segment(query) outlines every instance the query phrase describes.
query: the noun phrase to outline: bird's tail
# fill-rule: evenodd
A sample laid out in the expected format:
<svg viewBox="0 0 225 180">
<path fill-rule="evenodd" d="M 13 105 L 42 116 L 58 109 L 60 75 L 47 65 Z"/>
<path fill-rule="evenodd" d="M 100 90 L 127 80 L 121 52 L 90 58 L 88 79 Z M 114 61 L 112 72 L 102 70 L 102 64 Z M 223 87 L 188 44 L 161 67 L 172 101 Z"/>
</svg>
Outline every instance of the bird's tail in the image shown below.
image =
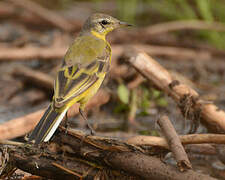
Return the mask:
<svg viewBox="0 0 225 180">
<path fill-rule="evenodd" d="M 30 142 L 34 142 L 35 144 L 39 144 L 39 143 L 44 141 L 45 142 L 49 141 L 52 136 L 56 130 L 66 113 L 68 109 L 68 108 L 65 109 L 61 112 L 57 112 L 53 107 L 51 103 L 49 106 L 42 117 L 39 122 L 36 126 L 34 130 L 32 132 L 28 137 L 28 141 Z"/>
</svg>

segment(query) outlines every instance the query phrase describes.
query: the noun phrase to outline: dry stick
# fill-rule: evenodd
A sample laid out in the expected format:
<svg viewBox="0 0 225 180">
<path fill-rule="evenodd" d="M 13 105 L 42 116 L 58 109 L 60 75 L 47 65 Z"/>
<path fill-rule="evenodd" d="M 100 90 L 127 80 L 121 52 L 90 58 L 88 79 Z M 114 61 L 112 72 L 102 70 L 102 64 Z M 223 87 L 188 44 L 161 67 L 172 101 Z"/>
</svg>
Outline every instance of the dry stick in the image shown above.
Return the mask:
<svg viewBox="0 0 225 180">
<path fill-rule="evenodd" d="M 54 83 L 54 79 L 52 77 L 45 73 L 35 70 L 32 69 L 21 65 L 14 68 L 12 74 L 17 77 L 22 77 L 24 80 L 25 81 L 35 85 L 36 86 L 41 87 L 39 88 L 44 88 L 48 90 L 53 90 Z"/>
<path fill-rule="evenodd" d="M 171 151 L 172 151 L 175 159 L 176 159 L 179 170 L 182 171 L 193 168 L 192 167 L 192 166 L 185 151 L 183 146 L 182 145 L 178 135 L 177 134 L 172 124 L 167 116 L 161 116 L 157 121 L 157 122 L 161 129 L 166 139 Z"/>
<path fill-rule="evenodd" d="M 211 59 L 211 55 L 209 52 L 201 50 L 195 50 L 188 48 L 184 48 L 168 46 L 147 45 L 138 44 L 135 44 L 131 46 L 133 47 L 154 56 L 164 56 L 173 57 L 173 60 L 207 60 Z"/>
<path fill-rule="evenodd" d="M 0 125 L 0 133 L 1 135 L 0 140 L 11 139 L 25 134 L 32 130 L 38 122 L 43 114 L 45 110 L 46 109 L 43 109 L 36 112 L 26 115 L 22 117 L 16 118 Z M 52 90 L 53 88 L 54 81 L 52 77 L 46 74 L 29 68 L 24 66 L 20 66 L 15 69 L 13 73 L 18 76 L 22 76 L 24 79 L 35 84 L 36 86 L 43 87 L 49 90 Z M 93 107 L 100 106 L 108 102 L 110 97 L 109 93 L 101 89 L 98 92 L 88 103 L 86 107 L 87 111 Z M 79 112 L 79 104 L 75 104 L 69 109 L 68 113 L 68 117 L 72 117 L 78 114 Z"/>
<path fill-rule="evenodd" d="M 218 146 L 211 144 L 192 144 L 185 146 L 186 153 L 187 152 L 191 154 L 193 153 L 196 154 L 213 155 L 217 155 L 217 152 L 216 147 Z"/>
<path fill-rule="evenodd" d="M 10 18 L 11 21 L 15 21 L 21 23 L 34 27 L 35 26 L 37 26 L 37 28 L 42 27 L 49 27 L 49 21 L 43 21 L 43 18 L 40 17 L 31 12 L 30 13 L 26 11 L 18 11 L 18 7 L 16 6 L 12 6 L 12 3 L 8 2 L 9 3 L 4 2 L 0 2 L 0 18 Z M 80 30 L 81 26 L 82 25 L 80 21 L 73 18 L 73 19 L 68 20 L 73 24 L 73 31 Z M 53 26 L 55 26 L 54 23 Z"/>
<path fill-rule="evenodd" d="M 15 13 L 15 9 L 7 3 L 5 2 L 0 2 L 0 17 L 2 18 L 3 17 L 7 17 L 13 15 Z"/>
<path fill-rule="evenodd" d="M 38 4 L 34 3 L 33 1 L 25 0 L 9 0 L 10 2 L 27 10 L 31 12 L 45 20 L 54 25 L 60 28 L 65 31 L 72 31 L 74 27 L 74 26 L 61 16 L 55 13 L 54 12 L 44 8 L 45 7 L 42 7 Z"/>
<path fill-rule="evenodd" d="M 12 48 L 1 48 L 0 51 L 0 61 L 3 60 L 3 61 L 8 60 L 12 61 L 19 60 L 41 59 L 42 60 L 59 59 L 63 57 L 65 54 L 68 47 L 64 46 L 60 46 L 62 47 L 34 47 Z M 176 57 L 177 60 L 208 60 L 211 58 L 211 54 L 209 52 L 205 51 L 188 49 L 189 48 L 181 48 L 165 46 L 159 46 L 147 45 L 135 44 L 131 46 L 140 50 L 144 51 L 149 54 L 156 56 L 161 56 Z M 124 45 L 113 45 L 112 48 L 112 59 L 118 59 L 118 58 L 123 52 L 124 47 L 127 46 L 126 44 Z"/>
<path fill-rule="evenodd" d="M 183 145 L 192 144 L 199 144 L 206 143 L 206 144 L 210 143 L 217 144 L 225 144 L 225 135 L 219 134 L 191 134 L 187 135 L 181 135 L 179 136 L 180 140 Z M 152 136 L 143 136 L 139 135 L 141 136 L 135 136 L 127 139 L 127 142 L 131 144 L 140 145 L 158 146 L 164 148 L 169 149 L 168 143 L 167 142 L 164 138 Z"/>
<path fill-rule="evenodd" d="M 145 53 L 132 49 L 132 51 L 126 52 L 126 56 L 129 56 L 128 60 L 130 64 L 134 67 L 155 86 L 159 89 L 163 91 L 167 94 L 172 97 L 179 106 L 185 117 L 188 116 L 192 118 L 197 116 L 199 118 L 206 124 L 208 128 L 216 132 L 225 132 L 225 112 L 213 104 L 208 104 L 203 101 L 199 98 L 199 94 L 194 90 L 187 86 L 172 78 L 171 74 L 168 71 L 152 58 Z"/>
<path fill-rule="evenodd" d="M 0 135 L 1 133 L 0 140 L 2 140 L 10 139 L 24 135 L 32 130 L 36 125 L 40 119 L 43 114 L 45 110 L 46 109 L 42 109 L 40 110 L 21 117 L 13 119 L 7 122 L 0 124 Z M 86 110 L 89 110 L 94 107 L 99 106 L 108 102 L 110 97 L 109 93 L 103 90 L 99 90 L 95 96 L 89 101 L 86 107 Z M 70 108 L 68 113 L 68 117 L 72 117 L 78 114 L 79 112 L 79 104 L 75 104 Z"/>
<path fill-rule="evenodd" d="M 144 77 L 138 74 L 138 76 L 132 81 L 127 84 L 128 89 L 132 89 L 130 90 L 137 88 L 140 84 L 144 82 L 146 80 L 143 78 Z"/>
<path fill-rule="evenodd" d="M 210 54 L 221 57 L 221 56 L 224 57 L 225 53 L 224 51 L 214 48 L 209 45 L 200 43 L 193 43 L 193 39 L 191 42 L 189 40 L 182 42 L 184 41 L 179 41 L 179 38 L 177 38 L 173 35 L 164 34 L 165 38 L 163 38 L 160 36 L 148 34 L 148 30 L 146 30 L 146 32 L 144 27 L 143 29 L 130 31 L 125 31 L 115 32 L 115 37 L 112 38 L 114 39 L 113 42 L 116 43 L 120 44 L 119 43 L 123 42 L 124 45 L 125 43 L 132 44 L 130 43 L 134 41 L 134 39 L 139 39 L 140 42 L 146 42 L 152 44 L 157 44 L 162 46 L 162 47 L 166 46 L 167 47 L 186 47 L 185 49 L 195 50 L 197 49 L 201 50 L 202 51 L 198 51 L 203 53 L 206 52 L 206 54 L 210 52 Z M 152 26 L 148 27 L 151 29 Z M 157 33 L 158 31 L 154 32 Z M 119 42 L 118 40 L 119 38 Z"/>
<path fill-rule="evenodd" d="M 177 171 L 174 167 L 164 164 L 160 159 L 146 155 L 142 150 L 137 147 L 125 144 L 123 142 L 114 139 L 95 136 L 91 136 L 86 139 L 84 143 L 85 145 L 80 148 L 78 148 L 80 142 L 73 137 L 76 137 L 82 141 L 85 135 L 84 133 L 76 130 L 72 130 L 68 132 L 68 136 L 62 133 L 60 138 L 52 140 L 60 144 L 65 144 L 69 145 L 73 149 L 79 149 L 81 151 L 78 153 L 88 159 L 99 158 L 101 159 L 95 159 L 99 162 L 102 160 L 107 163 L 107 165 L 115 169 L 122 170 L 131 174 L 133 174 L 145 179 L 184 179 L 182 180 L 189 179 L 214 179 L 212 178 L 195 172 L 191 170 L 182 173 Z"/>
<path fill-rule="evenodd" d="M 61 160 L 56 160 L 56 156 L 48 153 L 48 157 L 44 156 L 42 156 L 43 152 L 40 151 L 38 156 L 40 158 L 36 158 L 30 155 L 26 155 L 26 152 L 21 151 L 21 149 L 15 151 L 11 150 L 10 155 L 10 157 L 17 168 L 21 169 L 26 172 L 31 172 L 29 173 L 34 174 L 51 179 L 71 179 L 76 180 L 83 179 L 77 174 L 82 174 L 85 172 L 83 171 L 88 171 L 91 167 L 85 162 L 79 161 L 79 158 L 75 159 L 70 158 L 63 161 L 64 162 L 58 162 Z M 98 171 L 98 169 L 91 169 L 93 170 L 89 172 L 88 177 L 93 180 L 95 175 Z M 69 168 L 63 167 L 65 168 L 63 169 L 59 167 L 62 167 L 66 166 Z M 32 147 L 31 152 L 33 149 Z"/>
<path fill-rule="evenodd" d="M 112 169 L 122 170 L 126 173 L 132 174 L 147 179 L 151 178 L 156 179 L 202 179 L 212 179 L 214 178 L 190 170 L 182 173 L 178 172 L 174 167 L 162 163 L 160 159 L 146 155 L 142 149 L 129 144 L 125 143 L 118 140 L 104 137 L 94 136 L 85 136 L 84 132 L 77 130 L 68 130 L 68 134 L 65 134 L 65 128 L 61 127 L 57 135 L 53 138 L 52 143 L 56 145 L 52 153 L 48 154 L 48 150 L 46 153 L 42 153 L 40 148 L 35 149 L 34 147 L 30 146 L 23 148 L 16 149 L 17 144 L 15 145 L 15 149 L 12 147 L 13 143 L 10 143 L 10 158 L 14 161 L 16 166 L 21 169 L 28 172 L 46 177 L 52 178 L 57 176 L 61 177 L 65 176 L 64 171 L 65 168 L 83 175 L 84 169 L 91 169 L 87 165 L 93 166 L 93 168 L 89 175 L 97 172 L 95 170 L 102 167 L 101 164 L 108 164 L 102 166 L 107 169 L 109 165 Z M 55 174 L 56 169 L 52 166 L 55 162 L 64 168 L 57 169 L 57 174 Z M 70 152 L 65 154 L 62 161 L 61 154 L 55 152 L 58 151 Z M 29 148 L 32 148 L 32 155 L 27 154 Z M 98 166 L 97 166 L 91 161 L 98 162 Z M 51 145 L 46 144 L 50 150 Z M 70 176 L 75 173 L 69 172 Z M 82 161 L 81 156 L 86 159 Z M 45 172 L 47 168 L 49 172 Z M 83 172 L 79 170 L 83 168 Z M 84 141 L 83 137 L 86 137 Z M 83 142 L 81 147 L 81 141 Z M 39 158 L 37 159 L 37 154 Z M 84 167 L 85 163 L 86 167 Z"/>
<path fill-rule="evenodd" d="M 178 171 L 174 167 L 165 164 L 158 158 L 147 155 L 141 148 L 130 145 L 116 139 L 94 136 L 86 136 L 86 134 L 77 130 L 68 130 L 68 134 L 65 134 L 65 128 L 61 128 L 57 135 L 53 139 L 50 145 L 45 143 L 45 149 L 49 149 L 44 154 L 40 148 L 36 148 L 32 146 L 28 146 L 25 148 L 10 147 L 9 156 L 16 167 L 28 172 L 50 178 L 65 178 L 74 177 L 74 173 L 70 172 L 73 171 L 82 175 L 95 176 L 97 171 L 105 170 L 110 171 L 116 171 L 118 180 L 122 176 L 126 175 L 135 177 L 139 179 L 170 179 L 176 180 L 181 179 L 185 180 L 192 179 L 205 179 L 210 180 L 215 178 L 190 170 L 182 173 Z M 56 169 L 51 163 L 56 163 L 63 168 Z M 55 144 L 56 148 L 51 152 L 50 146 Z M 89 169 L 92 169 L 89 174 L 83 173 Z M 64 157 L 63 159 L 61 153 L 56 153 L 64 151 Z M 120 174 L 121 169 L 124 173 Z M 31 154 L 26 152 L 33 152 Z M 82 146 L 80 145 L 83 140 Z M 69 171 L 65 171 L 67 168 Z M 124 179 L 129 179 L 128 177 Z"/>
<path fill-rule="evenodd" d="M 44 60 L 59 59 L 63 57 L 65 55 L 66 51 L 69 48 L 66 46 L 62 46 L 38 47 L 33 47 L 27 46 L 29 47 L 18 48 L 14 48 L 0 47 L 0 60 L 8 60 L 12 61 L 23 60 L 37 59 Z M 123 51 L 123 47 L 121 46 L 111 48 L 113 49 L 112 59 L 116 59 L 121 55 Z"/>
<path fill-rule="evenodd" d="M 210 154 L 215 154 L 216 150 L 215 149 L 214 144 L 225 144 L 225 135 L 217 134 L 190 134 L 188 135 L 181 135 L 179 136 L 180 140 L 183 145 L 187 145 L 188 149 L 193 147 L 197 152 L 206 154 L 205 153 L 207 152 L 201 152 L 205 150 L 210 151 L 206 153 Z M 170 150 L 169 149 L 169 147 L 165 138 L 153 136 L 144 136 L 140 135 L 138 136 L 130 137 L 130 135 L 126 134 L 128 135 L 122 135 L 124 139 L 128 139 L 125 141 L 129 144 L 141 146 L 155 146 Z M 18 145 L 22 145 L 23 143 L 13 141 L 5 140 L 0 140 L 0 144 L 13 145 L 17 146 Z M 104 136 L 107 134 L 103 133 L 102 135 Z M 106 135 L 112 137 L 113 135 L 109 134 L 111 135 Z M 129 136 L 129 138 L 126 138 L 126 136 Z M 121 138 L 121 134 L 120 137 Z"/>
<path fill-rule="evenodd" d="M 0 60 L 13 60 L 11 61 L 19 60 L 23 60 L 38 59 L 42 59 L 46 60 L 53 59 L 59 59 L 63 57 L 65 55 L 67 47 L 44 47 L 40 48 L 36 47 L 25 47 L 23 48 L 1 48 L 0 53 Z"/>
<path fill-rule="evenodd" d="M 153 35 L 165 33 L 172 31 L 182 30 L 186 29 L 197 30 L 209 30 L 225 32 L 225 26 L 223 23 L 217 22 L 209 22 L 198 20 L 187 20 L 185 21 L 175 21 L 163 23 L 152 25 L 144 29 L 145 33 L 150 34 L 148 35 Z"/>
<path fill-rule="evenodd" d="M 172 167 L 165 164 L 160 160 L 154 157 L 147 156 L 142 154 L 126 152 L 122 152 L 120 153 L 114 153 L 110 154 L 110 158 L 111 159 L 107 158 L 107 161 L 111 163 L 111 165 L 115 168 L 119 168 L 124 171 L 138 175 L 142 178 L 147 179 L 154 179 L 161 180 L 165 179 L 172 180 L 181 180 L 179 179 L 186 180 L 192 180 L 197 179 L 195 180 L 204 179 L 216 179 L 202 174 L 201 175 L 191 170 L 185 172 L 179 173 Z"/>
</svg>

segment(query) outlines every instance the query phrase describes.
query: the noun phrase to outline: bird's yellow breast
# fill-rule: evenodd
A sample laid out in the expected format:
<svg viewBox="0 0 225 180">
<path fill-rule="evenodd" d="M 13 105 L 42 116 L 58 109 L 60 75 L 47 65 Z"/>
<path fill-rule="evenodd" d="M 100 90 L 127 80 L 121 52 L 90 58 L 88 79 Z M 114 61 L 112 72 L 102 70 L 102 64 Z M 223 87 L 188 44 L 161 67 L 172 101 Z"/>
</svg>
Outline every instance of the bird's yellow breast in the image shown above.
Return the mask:
<svg viewBox="0 0 225 180">
<path fill-rule="evenodd" d="M 84 108 L 86 104 L 92 96 L 94 96 L 100 87 L 105 77 L 105 73 L 101 73 L 100 75 L 99 73 L 99 79 L 89 88 L 81 94 L 70 101 L 68 103 L 66 106 L 69 107 L 73 106 L 72 105 L 76 103 L 80 103 L 80 108 L 83 109 L 84 109 Z"/>
</svg>

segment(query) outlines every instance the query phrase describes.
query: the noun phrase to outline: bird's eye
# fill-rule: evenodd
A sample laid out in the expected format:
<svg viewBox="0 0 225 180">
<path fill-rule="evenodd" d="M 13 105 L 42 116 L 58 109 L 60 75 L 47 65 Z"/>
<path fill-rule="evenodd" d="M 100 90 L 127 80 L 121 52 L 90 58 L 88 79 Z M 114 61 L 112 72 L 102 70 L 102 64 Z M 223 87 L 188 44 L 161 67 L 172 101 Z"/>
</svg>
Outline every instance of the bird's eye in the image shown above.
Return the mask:
<svg viewBox="0 0 225 180">
<path fill-rule="evenodd" d="M 101 24 L 105 25 L 110 23 L 106 20 L 102 20 L 101 23 Z"/>
</svg>

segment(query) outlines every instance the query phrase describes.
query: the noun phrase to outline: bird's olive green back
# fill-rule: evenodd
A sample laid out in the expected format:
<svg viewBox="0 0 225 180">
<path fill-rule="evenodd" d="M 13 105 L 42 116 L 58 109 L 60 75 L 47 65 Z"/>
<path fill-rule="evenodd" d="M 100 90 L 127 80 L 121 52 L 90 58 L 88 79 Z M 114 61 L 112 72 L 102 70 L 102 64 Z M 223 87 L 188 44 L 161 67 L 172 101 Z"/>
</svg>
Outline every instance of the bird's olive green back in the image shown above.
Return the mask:
<svg viewBox="0 0 225 180">
<path fill-rule="evenodd" d="M 57 78 L 55 82 L 55 91 L 54 98 L 56 107 L 60 107 L 67 103 L 70 100 L 74 98 L 79 95 L 86 90 L 95 83 L 98 79 L 100 73 L 105 73 L 109 70 L 111 53 L 111 49 L 108 43 L 101 39 L 96 37 L 90 33 L 86 33 L 88 34 L 83 34 L 78 37 L 70 47 L 67 52 L 64 58 L 63 66 L 58 72 Z"/>
<path fill-rule="evenodd" d="M 105 41 L 96 37 L 89 33 L 90 34 L 80 36 L 75 40 L 68 50 L 64 58 L 64 59 L 66 66 L 71 66 L 76 64 L 80 64 L 84 65 L 84 66 L 93 61 L 99 56 L 101 56 L 107 45 Z"/>
</svg>

